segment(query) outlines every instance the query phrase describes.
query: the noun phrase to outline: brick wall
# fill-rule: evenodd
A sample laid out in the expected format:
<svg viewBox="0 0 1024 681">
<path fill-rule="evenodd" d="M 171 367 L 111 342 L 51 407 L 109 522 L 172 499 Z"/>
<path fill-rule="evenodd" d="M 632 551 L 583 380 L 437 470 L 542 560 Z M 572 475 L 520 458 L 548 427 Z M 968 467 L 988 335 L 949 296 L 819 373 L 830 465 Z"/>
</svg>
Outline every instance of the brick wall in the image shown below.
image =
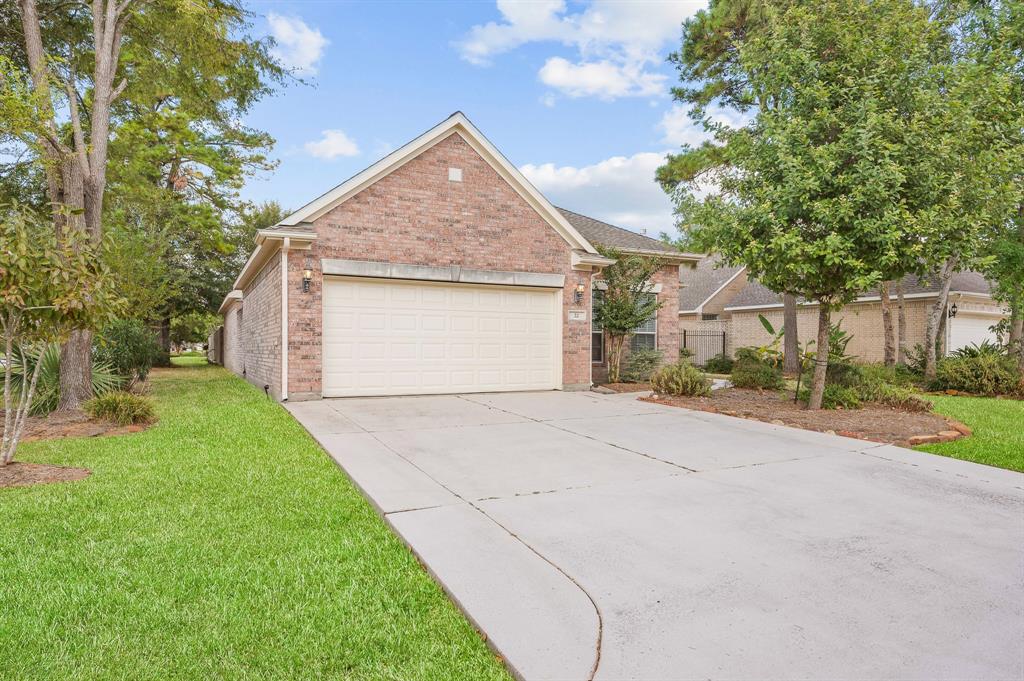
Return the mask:
<svg viewBox="0 0 1024 681">
<path fill-rule="evenodd" d="M 235 371 L 260 388 L 269 385 L 271 394 L 278 400 L 281 395 L 281 310 L 280 255 L 275 253 L 243 291 L 241 325 L 237 334 Z M 233 343 L 226 339 L 226 344 Z"/>
<path fill-rule="evenodd" d="M 590 310 L 591 273 L 571 269 L 571 248 L 458 133 L 454 133 L 314 221 L 318 238 L 310 251 L 292 251 L 289 260 L 289 392 L 295 399 L 321 395 L 321 258 L 336 258 L 442 266 L 455 264 L 478 269 L 556 273 L 566 275 L 563 297 L 563 384 L 572 388 L 590 385 L 590 320 L 568 322 L 569 308 Z M 301 293 L 301 272 L 307 257 L 314 273 L 309 293 Z M 586 292 L 581 305 L 572 305 L 573 289 L 581 282 Z M 463 182 L 449 182 L 448 168 L 462 168 Z"/>
<path fill-rule="evenodd" d="M 833 312 L 832 321 L 836 323 L 842 320 L 842 328 L 853 336 L 847 348 L 848 353 L 866 362 L 879 362 L 884 360 L 884 330 L 882 322 L 880 302 L 851 304 L 839 311 Z M 758 319 L 758 314 L 763 314 L 777 330 L 783 323 L 783 312 L 781 308 L 764 311 L 732 311 L 731 332 L 733 348 L 767 343 L 771 338 Z M 904 345 L 910 350 L 918 343 L 924 344 L 927 309 L 932 301 L 919 299 L 906 300 L 907 338 Z M 801 344 L 817 338 L 818 306 L 798 306 L 798 336 Z M 896 305 L 893 301 L 894 326 L 896 323 Z"/>
</svg>

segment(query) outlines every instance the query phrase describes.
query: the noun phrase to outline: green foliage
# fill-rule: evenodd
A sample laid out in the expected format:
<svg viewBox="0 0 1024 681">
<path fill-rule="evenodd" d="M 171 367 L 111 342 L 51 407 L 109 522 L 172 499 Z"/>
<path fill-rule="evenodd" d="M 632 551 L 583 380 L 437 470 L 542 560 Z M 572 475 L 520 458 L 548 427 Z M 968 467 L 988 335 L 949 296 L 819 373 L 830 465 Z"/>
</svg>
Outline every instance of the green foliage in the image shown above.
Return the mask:
<svg viewBox="0 0 1024 681">
<path fill-rule="evenodd" d="M 992 396 L 1024 396 L 1024 383 L 1013 359 L 1004 355 L 981 354 L 971 357 L 947 357 L 938 362 L 935 380 L 931 383 L 931 388 L 937 390 L 954 390 L 977 395 Z"/>
<path fill-rule="evenodd" d="M 594 320 L 608 335 L 608 349 L 609 381 L 619 382 L 625 341 L 630 337 L 635 329 L 643 324 L 661 308 L 663 302 L 647 292 L 648 284 L 663 264 L 656 258 L 620 252 L 614 249 L 600 248 L 601 255 L 614 259 L 615 263 L 602 269 L 602 280 L 607 284 L 600 297 L 595 298 Z"/>
<path fill-rule="evenodd" d="M 779 364 L 763 359 L 758 348 L 743 347 L 736 350 L 734 364 L 730 376 L 730 380 L 735 387 L 757 389 L 781 390 L 784 386 L 784 381 Z"/>
<path fill-rule="evenodd" d="M 723 353 L 721 353 L 711 358 L 705 363 L 704 368 L 708 373 L 727 374 L 733 370 L 734 360 Z"/>
<path fill-rule="evenodd" d="M 104 327 L 95 339 L 94 355 L 98 361 L 110 365 L 121 376 L 130 382 L 144 381 L 153 365 L 158 361 L 160 350 L 154 334 L 138 319 L 122 319 L 113 321 Z"/>
<path fill-rule="evenodd" d="M 973 343 L 971 345 L 960 348 L 950 353 L 950 357 L 963 358 L 970 358 L 977 357 L 981 355 L 988 355 L 999 356 L 1005 354 L 1004 349 L 998 344 L 986 339 L 981 344 Z"/>
<path fill-rule="evenodd" d="M 663 354 L 660 350 L 648 349 L 642 349 L 631 353 L 628 358 L 627 363 L 627 367 L 624 375 L 626 380 L 632 382 L 646 382 L 650 380 L 651 376 L 654 372 L 663 362 Z"/>
<path fill-rule="evenodd" d="M 860 409 L 862 406 L 862 401 L 857 391 L 853 388 L 843 386 L 835 384 L 826 384 L 823 394 L 822 403 L 822 408 L 831 410 L 834 409 Z M 802 388 L 800 392 L 799 399 L 806 402 L 810 399 L 810 390 L 806 388 Z"/>
<path fill-rule="evenodd" d="M 171 320 L 170 339 L 173 344 L 180 345 L 187 343 L 205 343 L 210 335 L 223 321 L 220 316 L 206 311 L 194 311 L 175 317 Z"/>
<path fill-rule="evenodd" d="M 701 371 L 685 360 L 681 360 L 675 363 L 663 366 L 655 372 L 651 379 L 652 388 L 659 393 L 673 395 L 698 396 L 707 396 L 711 394 L 711 380 Z"/>
<path fill-rule="evenodd" d="M 86 401 L 83 405 L 83 409 L 94 418 L 106 420 L 120 425 L 145 424 L 151 423 L 156 420 L 156 414 L 152 401 L 143 396 L 124 391 L 112 391 Z"/>
<path fill-rule="evenodd" d="M 679 359 L 688 359 L 693 357 L 693 352 L 690 348 L 681 347 L 679 350 Z"/>
<path fill-rule="evenodd" d="M 35 392 L 28 413 L 33 416 L 42 416 L 48 414 L 57 408 L 60 396 L 59 379 L 60 345 L 55 342 L 33 345 L 23 345 L 15 347 L 11 364 L 12 370 L 12 389 L 15 395 L 20 397 L 30 382 L 37 365 L 40 365 Z M 92 392 L 97 396 L 120 388 L 123 382 L 121 377 L 110 365 L 100 361 L 94 361 L 91 379 Z"/>
<path fill-rule="evenodd" d="M 933 403 L 914 389 L 908 386 L 887 384 L 882 384 L 870 400 L 902 411 L 926 413 L 933 409 Z"/>
</svg>

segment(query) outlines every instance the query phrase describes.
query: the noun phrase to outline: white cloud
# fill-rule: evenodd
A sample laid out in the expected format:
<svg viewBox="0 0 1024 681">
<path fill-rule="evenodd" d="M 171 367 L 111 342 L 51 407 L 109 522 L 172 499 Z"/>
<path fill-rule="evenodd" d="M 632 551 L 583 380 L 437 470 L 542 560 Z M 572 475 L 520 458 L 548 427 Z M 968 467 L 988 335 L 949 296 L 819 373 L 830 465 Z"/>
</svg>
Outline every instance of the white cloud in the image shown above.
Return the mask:
<svg viewBox="0 0 1024 681">
<path fill-rule="evenodd" d="M 315 157 L 329 160 L 342 156 L 357 156 L 360 152 L 357 144 L 341 130 L 330 129 L 322 131 L 322 136 L 320 140 L 305 143 L 304 148 L 309 154 Z"/>
<path fill-rule="evenodd" d="M 664 113 L 658 125 L 663 134 L 663 141 L 676 146 L 689 145 L 694 148 L 712 137 L 705 131 L 700 123 L 692 120 L 689 116 L 690 107 L 676 103 L 672 108 Z M 706 113 L 712 122 L 721 123 L 732 128 L 737 128 L 747 124 L 752 118 L 734 110 L 711 106 Z"/>
<path fill-rule="evenodd" d="M 271 53 L 286 66 L 302 74 L 314 75 L 317 71 L 317 64 L 321 58 L 329 42 L 318 29 L 309 27 L 300 17 L 287 17 L 271 12 L 266 17 L 276 44 Z"/>
<path fill-rule="evenodd" d="M 636 231 L 646 230 L 647 235 L 656 238 L 663 231 L 674 233 L 673 206 L 669 198 L 655 181 L 655 170 L 664 163 L 666 152 L 641 152 L 628 157 L 616 156 L 588 166 L 557 166 L 551 163 L 538 165 L 528 164 L 520 168 L 527 179 L 555 204 Z"/>
<path fill-rule="evenodd" d="M 651 70 L 663 62 L 661 51 L 665 44 L 679 39 L 681 22 L 706 4 L 703 0 L 594 0 L 582 11 L 571 13 L 563 0 L 546 0 L 535 2 L 521 2 L 514 0 L 498 0 L 497 5 L 502 20 L 472 27 L 465 39 L 457 45 L 463 58 L 474 64 L 486 65 L 496 56 L 531 42 L 551 41 L 575 48 L 579 56 L 575 64 L 561 57 L 549 58 L 539 74 L 543 82 L 571 96 L 596 96 L 608 99 L 626 96 L 647 96 L 663 93 L 665 76 Z"/>
<path fill-rule="evenodd" d="M 634 64 L 619 64 L 606 60 L 591 62 L 572 63 L 560 57 L 552 57 L 546 62 L 539 73 L 540 80 L 549 86 L 557 89 L 571 97 L 595 96 L 604 99 L 612 99 L 625 96 L 655 96 L 664 92 L 665 75 L 644 72 L 641 68 Z"/>
</svg>

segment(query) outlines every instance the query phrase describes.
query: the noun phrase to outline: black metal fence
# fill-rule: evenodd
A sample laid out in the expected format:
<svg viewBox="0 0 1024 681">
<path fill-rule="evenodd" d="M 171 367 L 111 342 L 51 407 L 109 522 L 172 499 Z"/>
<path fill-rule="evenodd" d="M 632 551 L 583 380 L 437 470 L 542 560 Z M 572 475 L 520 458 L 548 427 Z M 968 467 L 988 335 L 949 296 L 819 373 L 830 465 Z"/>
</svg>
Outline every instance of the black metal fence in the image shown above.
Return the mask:
<svg viewBox="0 0 1024 681">
<path fill-rule="evenodd" d="M 692 363 L 696 366 L 703 367 L 710 358 L 726 353 L 727 343 L 726 331 L 690 331 L 682 329 L 681 349 L 689 350 Z"/>
</svg>

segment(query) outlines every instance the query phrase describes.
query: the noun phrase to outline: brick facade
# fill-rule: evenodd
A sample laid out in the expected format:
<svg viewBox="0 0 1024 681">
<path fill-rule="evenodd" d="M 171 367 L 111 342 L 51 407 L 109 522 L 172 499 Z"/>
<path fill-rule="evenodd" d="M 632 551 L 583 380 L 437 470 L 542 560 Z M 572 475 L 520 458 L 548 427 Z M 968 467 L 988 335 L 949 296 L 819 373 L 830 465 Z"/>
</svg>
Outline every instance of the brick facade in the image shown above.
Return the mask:
<svg viewBox="0 0 1024 681">
<path fill-rule="evenodd" d="M 276 400 L 281 398 L 281 299 L 280 256 L 273 256 L 243 291 L 243 301 L 241 307 L 241 327 L 237 335 L 237 362 L 234 370 L 259 388 L 269 386 L 270 393 Z M 236 314 L 237 304 L 231 314 Z M 227 340 L 226 346 L 233 341 Z"/>
<path fill-rule="evenodd" d="M 224 323 L 223 330 L 223 344 L 221 350 L 222 363 L 225 368 L 239 375 L 242 373 L 243 361 L 240 344 L 240 333 L 243 314 L 241 302 L 235 302 L 226 309 L 223 316 Z"/>
<path fill-rule="evenodd" d="M 563 385 L 568 388 L 588 387 L 591 382 L 589 313 L 586 321 L 568 321 L 569 308 L 590 309 L 591 273 L 571 268 L 571 247 L 456 131 L 315 220 L 313 224 L 317 237 L 310 251 L 291 251 L 288 265 L 289 325 L 289 390 L 290 400 L 321 395 L 321 259 L 348 259 L 439 266 L 457 265 L 475 269 L 553 273 L 566 275 L 563 293 Z M 314 270 L 308 293 L 301 292 L 301 272 L 307 264 Z M 576 284 L 584 285 L 584 300 L 578 307 L 571 302 Z M 462 182 L 449 181 L 449 167 L 462 169 Z"/>
</svg>

